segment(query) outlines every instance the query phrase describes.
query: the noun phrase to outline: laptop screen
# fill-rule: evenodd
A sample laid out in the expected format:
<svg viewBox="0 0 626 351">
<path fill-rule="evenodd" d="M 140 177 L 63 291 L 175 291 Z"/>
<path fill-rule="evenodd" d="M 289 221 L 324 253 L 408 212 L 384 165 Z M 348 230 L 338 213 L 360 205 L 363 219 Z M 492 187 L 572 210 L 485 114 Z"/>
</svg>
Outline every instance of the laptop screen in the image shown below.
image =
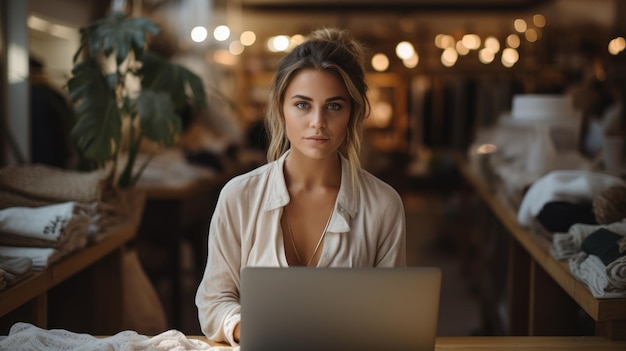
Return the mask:
<svg viewBox="0 0 626 351">
<path fill-rule="evenodd" d="M 322 350 L 433 350 L 435 342 L 441 281 L 441 269 L 434 267 L 375 268 L 245 267 L 241 276 L 241 351 Z"/>
</svg>

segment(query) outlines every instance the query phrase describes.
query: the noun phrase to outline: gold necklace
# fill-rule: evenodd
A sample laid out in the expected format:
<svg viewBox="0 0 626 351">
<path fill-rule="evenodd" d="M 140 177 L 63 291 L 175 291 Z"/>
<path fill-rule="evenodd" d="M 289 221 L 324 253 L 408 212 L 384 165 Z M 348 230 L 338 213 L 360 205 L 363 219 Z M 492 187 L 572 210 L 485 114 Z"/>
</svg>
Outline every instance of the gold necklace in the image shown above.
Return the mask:
<svg viewBox="0 0 626 351">
<path fill-rule="evenodd" d="M 319 239 L 312 255 L 305 266 L 310 266 L 310 265 L 318 250 L 324 238 L 328 228 L 331 219 L 333 214 L 333 210 L 331 209 L 330 215 L 325 226 L 323 231 Z M 302 264 L 303 260 L 301 259 L 297 249 L 295 245 L 295 242 L 293 238 L 290 222 L 288 216 L 286 216 L 287 228 L 290 239 L 294 252 L 299 263 Z"/>
</svg>

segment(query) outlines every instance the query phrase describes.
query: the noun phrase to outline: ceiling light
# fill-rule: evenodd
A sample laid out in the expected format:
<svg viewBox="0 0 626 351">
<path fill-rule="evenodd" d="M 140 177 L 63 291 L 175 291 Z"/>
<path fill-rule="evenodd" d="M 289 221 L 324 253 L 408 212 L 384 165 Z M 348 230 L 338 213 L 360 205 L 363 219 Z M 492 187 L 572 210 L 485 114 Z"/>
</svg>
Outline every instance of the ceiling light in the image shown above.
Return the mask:
<svg viewBox="0 0 626 351">
<path fill-rule="evenodd" d="M 409 42 L 407 41 L 403 41 L 398 43 L 395 49 L 396 55 L 401 59 L 407 59 L 409 58 L 415 53 L 413 45 Z"/>
<path fill-rule="evenodd" d="M 224 25 L 220 25 L 215 28 L 213 34 L 215 39 L 219 41 L 223 41 L 227 40 L 230 35 L 230 29 L 229 27 Z"/>
<path fill-rule="evenodd" d="M 195 26 L 191 31 L 191 39 L 195 42 L 199 43 L 205 41 L 208 35 L 208 32 L 206 28 L 202 26 Z"/>
<path fill-rule="evenodd" d="M 543 28 L 546 24 L 546 17 L 541 14 L 535 14 L 533 17 L 533 21 L 534 25 L 540 28 Z"/>
<path fill-rule="evenodd" d="M 518 35 L 516 34 L 510 34 L 507 38 L 506 42 L 509 48 L 518 48 L 520 45 L 520 39 Z"/>
<path fill-rule="evenodd" d="M 412 56 L 408 58 L 403 60 L 403 63 L 405 67 L 410 68 L 414 68 L 418 65 L 419 61 L 419 57 L 417 53 L 415 51 Z"/>
<path fill-rule="evenodd" d="M 462 38 L 463 45 L 467 48 L 473 50 L 475 50 L 479 48 L 481 44 L 481 40 L 479 36 L 475 34 L 465 34 Z"/>
<path fill-rule="evenodd" d="M 246 46 L 250 46 L 254 44 L 256 40 L 256 34 L 252 31 L 245 31 L 241 33 L 240 37 L 240 41 L 242 45 Z"/>
<path fill-rule="evenodd" d="M 449 67 L 453 66 L 457 61 L 458 59 L 458 55 L 457 51 L 453 48 L 446 48 L 442 53 L 441 57 L 441 61 L 444 66 Z"/>
<path fill-rule="evenodd" d="M 229 44 L 229 52 L 233 55 L 239 55 L 243 53 L 245 47 L 244 46 L 240 41 L 234 41 Z"/>
<path fill-rule="evenodd" d="M 371 62 L 372 66 L 376 71 L 381 72 L 387 70 L 389 66 L 389 60 L 387 56 L 385 54 L 381 53 L 376 53 L 372 58 Z"/>
<path fill-rule="evenodd" d="M 522 33 L 526 31 L 528 27 L 526 21 L 522 19 L 516 19 L 514 22 L 514 27 L 517 32 Z"/>
<path fill-rule="evenodd" d="M 480 62 L 484 64 L 488 64 L 494 61 L 495 55 L 491 50 L 487 48 L 484 48 L 479 51 L 478 56 Z"/>
<path fill-rule="evenodd" d="M 484 43 L 484 47 L 490 51 L 495 54 L 496 53 L 500 50 L 500 44 L 498 40 L 498 39 L 493 36 L 490 36 L 485 39 Z"/>
</svg>

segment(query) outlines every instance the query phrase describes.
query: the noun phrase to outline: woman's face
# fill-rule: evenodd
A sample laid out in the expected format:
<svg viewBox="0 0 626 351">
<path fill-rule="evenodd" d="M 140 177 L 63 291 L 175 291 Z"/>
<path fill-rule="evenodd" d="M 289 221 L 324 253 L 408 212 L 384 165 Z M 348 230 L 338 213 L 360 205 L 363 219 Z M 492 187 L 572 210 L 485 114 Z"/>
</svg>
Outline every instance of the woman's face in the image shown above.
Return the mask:
<svg viewBox="0 0 626 351">
<path fill-rule="evenodd" d="M 330 156 L 334 156 L 346 137 L 348 124 L 351 113 L 350 97 L 346 88 L 342 81 L 332 73 L 311 69 L 306 69 L 296 73 L 286 90 L 282 108 L 285 120 L 286 133 L 291 145 L 291 152 L 297 152 L 314 159 L 322 159 Z"/>
</svg>

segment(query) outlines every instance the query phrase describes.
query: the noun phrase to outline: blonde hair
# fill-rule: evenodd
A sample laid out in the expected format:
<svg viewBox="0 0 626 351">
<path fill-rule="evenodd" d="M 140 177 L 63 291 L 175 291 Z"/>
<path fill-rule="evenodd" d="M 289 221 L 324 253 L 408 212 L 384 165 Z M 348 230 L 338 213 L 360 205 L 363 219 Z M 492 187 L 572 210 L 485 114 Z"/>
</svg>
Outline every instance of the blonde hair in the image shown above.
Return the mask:
<svg viewBox="0 0 626 351">
<path fill-rule="evenodd" d="M 265 122 L 269 138 L 269 145 L 267 153 L 267 161 L 276 161 L 289 147 L 289 140 L 287 139 L 282 108 L 286 89 L 297 73 L 304 69 L 314 69 L 333 73 L 343 82 L 351 98 L 351 115 L 348 123 L 347 134 L 341 149 L 349 161 L 353 176 L 353 182 L 358 192 L 358 174 L 361 168 L 360 157 L 362 138 L 362 128 L 363 120 L 369 115 L 370 105 L 367 95 L 368 88 L 365 81 L 364 60 L 364 54 L 362 46 L 354 40 L 348 31 L 331 28 L 323 28 L 312 32 L 306 41 L 296 47 L 281 60 L 271 86 L 267 115 Z"/>
</svg>

